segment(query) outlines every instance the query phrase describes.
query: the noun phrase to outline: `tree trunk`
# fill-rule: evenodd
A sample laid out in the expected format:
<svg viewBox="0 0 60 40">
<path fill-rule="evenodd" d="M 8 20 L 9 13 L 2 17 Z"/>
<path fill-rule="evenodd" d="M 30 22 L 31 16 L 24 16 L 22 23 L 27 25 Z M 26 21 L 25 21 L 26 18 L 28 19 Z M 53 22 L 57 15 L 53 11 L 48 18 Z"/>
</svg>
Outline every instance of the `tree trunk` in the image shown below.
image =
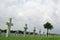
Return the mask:
<svg viewBox="0 0 60 40">
<path fill-rule="evenodd" d="M 48 28 L 47 30 L 47 38 L 48 36 Z"/>
</svg>

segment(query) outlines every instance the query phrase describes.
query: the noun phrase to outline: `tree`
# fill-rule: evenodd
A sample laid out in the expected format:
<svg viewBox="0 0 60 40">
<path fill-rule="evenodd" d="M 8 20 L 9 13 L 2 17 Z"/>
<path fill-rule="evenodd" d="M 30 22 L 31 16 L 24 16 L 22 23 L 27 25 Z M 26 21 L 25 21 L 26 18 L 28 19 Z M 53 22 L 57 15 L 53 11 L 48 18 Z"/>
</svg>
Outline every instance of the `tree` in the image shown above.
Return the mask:
<svg viewBox="0 0 60 40">
<path fill-rule="evenodd" d="M 13 26 L 12 22 L 12 18 L 10 18 L 8 23 L 7 21 L 6 24 L 8 27 L 6 36 L 7 38 L 10 34 L 10 30 L 12 25 Z"/>
<path fill-rule="evenodd" d="M 47 38 L 48 36 L 48 30 L 49 30 L 53 29 L 53 25 L 52 27 L 51 23 L 48 22 L 44 24 L 44 28 L 47 29 Z"/>
</svg>

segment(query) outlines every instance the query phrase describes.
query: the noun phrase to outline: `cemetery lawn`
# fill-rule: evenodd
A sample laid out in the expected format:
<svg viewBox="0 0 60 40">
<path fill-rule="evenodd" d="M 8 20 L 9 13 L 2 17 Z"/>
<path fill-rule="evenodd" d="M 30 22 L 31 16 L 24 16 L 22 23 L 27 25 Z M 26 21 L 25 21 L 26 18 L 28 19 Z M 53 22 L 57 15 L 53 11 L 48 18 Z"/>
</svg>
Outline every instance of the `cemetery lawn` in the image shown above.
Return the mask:
<svg viewBox="0 0 60 40">
<path fill-rule="evenodd" d="M 20 37 L 0 37 L 0 40 L 60 40 L 60 37 L 59 36 L 51 37 L 22 37 L 18 36 Z"/>
</svg>

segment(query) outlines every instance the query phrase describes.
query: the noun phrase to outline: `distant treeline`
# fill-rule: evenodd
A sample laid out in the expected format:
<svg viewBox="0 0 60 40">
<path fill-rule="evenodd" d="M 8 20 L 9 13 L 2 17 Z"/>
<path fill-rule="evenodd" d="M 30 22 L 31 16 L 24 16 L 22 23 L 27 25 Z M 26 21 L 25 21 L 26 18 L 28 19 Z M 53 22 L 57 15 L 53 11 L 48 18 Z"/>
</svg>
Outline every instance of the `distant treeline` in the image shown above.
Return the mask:
<svg viewBox="0 0 60 40">
<path fill-rule="evenodd" d="M 24 34 L 24 31 L 18 30 L 14 31 L 16 30 L 10 30 L 10 33 L 22 34 Z M 7 31 L 8 30 L 4 30 L 0 29 L 1 34 L 2 33 L 6 33 Z M 33 32 L 26 32 L 27 36 L 28 34 L 33 35 Z M 35 33 L 35 35 L 38 35 L 38 33 Z"/>
</svg>

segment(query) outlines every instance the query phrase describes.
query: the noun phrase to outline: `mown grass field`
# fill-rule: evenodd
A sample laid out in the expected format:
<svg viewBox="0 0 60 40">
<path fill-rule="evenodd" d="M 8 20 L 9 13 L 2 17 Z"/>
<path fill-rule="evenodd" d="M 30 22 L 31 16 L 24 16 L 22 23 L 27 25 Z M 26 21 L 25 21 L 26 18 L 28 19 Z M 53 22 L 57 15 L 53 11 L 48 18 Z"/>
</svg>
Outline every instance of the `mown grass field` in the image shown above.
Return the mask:
<svg viewBox="0 0 60 40">
<path fill-rule="evenodd" d="M 56 37 L 0 37 L 0 40 L 60 40 L 60 37 L 58 36 L 54 36 Z"/>
</svg>

